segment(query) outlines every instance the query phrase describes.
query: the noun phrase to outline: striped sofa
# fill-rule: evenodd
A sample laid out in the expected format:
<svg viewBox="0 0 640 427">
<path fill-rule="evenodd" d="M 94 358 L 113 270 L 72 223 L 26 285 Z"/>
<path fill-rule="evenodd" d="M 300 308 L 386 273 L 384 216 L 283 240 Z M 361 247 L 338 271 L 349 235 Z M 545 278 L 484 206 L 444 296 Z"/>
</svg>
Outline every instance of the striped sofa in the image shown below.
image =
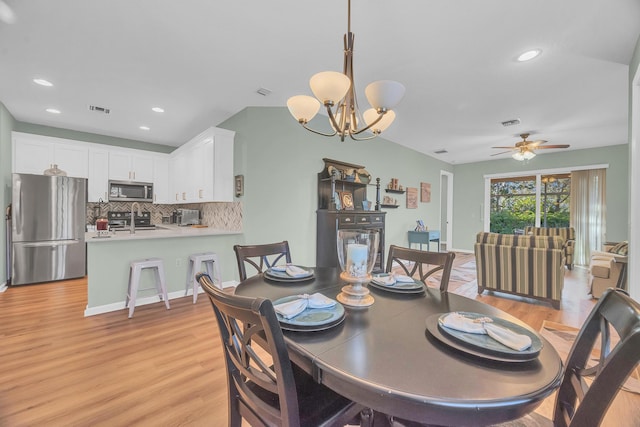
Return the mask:
<svg viewBox="0 0 640 427">
<path fill-rule="evenodd" d="M 565 264 L 569 270 L 572 270 L 574 262 L 575 234 L 575 229 L 572 227 L 556 227 L 558 228 L 550 227 L 549 228 L 543 227 L 537 227 L 529 226 L 525 227 L 524 234 L 527 235 L 554 236 L 559 236 L 564 239 Z"/>
<path fill-rule="evenodd" d="M 564 280 L 564 240 L 558 236 L 515 235 L 481 232 L 477 235 L 474 247 L 476 262 L 478 293 L 480 294 L 486 290 L 508 293 L 547 301 L 551 303 L 554 308 L 559 309 Z"/>
</svg>

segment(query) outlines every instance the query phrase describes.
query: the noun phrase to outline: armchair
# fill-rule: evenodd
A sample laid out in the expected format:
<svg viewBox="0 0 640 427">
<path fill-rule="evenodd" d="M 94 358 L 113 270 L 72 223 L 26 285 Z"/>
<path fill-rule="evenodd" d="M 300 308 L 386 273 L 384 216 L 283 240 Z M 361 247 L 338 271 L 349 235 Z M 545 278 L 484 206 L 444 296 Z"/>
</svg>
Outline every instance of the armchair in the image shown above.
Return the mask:
<svg viewBox="0 0 640 427">
<path fill-rule="evenodd" d="M 565 264 L 568 269 L 572 270 L 574 263 L 575 241 L 575 231 L 574 227 L 540 227 L 526 226 L 524 232 L 525 235 L 557 236 L 561 237 L 564 241 L 563 249 L 565 257 Z"/>
<path fill-rule="evenodd" d="M 593 298 L 599 298 L 606 289 L 611 287 L 625 289 L 627 288 L 626 279 L 626 271 L 628 260 L 627 252 L 628 242 L 625 241 L 615 245 L 605 245 L 605 251 L 592 251 L 589 267 L 590 277 L 590 287 Z"/>
</svg>

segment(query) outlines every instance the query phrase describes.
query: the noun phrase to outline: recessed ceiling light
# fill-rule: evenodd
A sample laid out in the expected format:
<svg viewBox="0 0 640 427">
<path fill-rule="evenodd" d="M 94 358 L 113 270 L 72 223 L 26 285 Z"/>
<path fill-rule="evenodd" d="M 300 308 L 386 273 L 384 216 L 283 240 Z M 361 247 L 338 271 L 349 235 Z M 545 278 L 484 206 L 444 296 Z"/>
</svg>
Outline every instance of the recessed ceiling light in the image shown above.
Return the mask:
<svg viewBox="0 0 640 427">
<path fill-rule="evenodd" d="M 45 79 L 44 79 L 37 78 L 33 79 L 33 82 L 39 85 L 49 87 L 53 86 L 53 84 Z"/>
<path fill-rule="evenodd" d="M 46 111 L 47 112 L 54 114 L 61 114 L 61 111 L 57 109 L 53 108 L 47 108 Z"/>
<path fill-rule="evenodd" d="M 539 49 L 533 49 L 535 50 L 530 50 L 525 52 L 518 56 L 517 60 L 520 62 L 523 62 L 531 60 L 535 58 L 540 55 L 542 51 Z"/>
<path fill-rule="evenodd" d="M 154 107 L 153 106 L 152 111 L 159 113 L 163 113 L 165 110 L 163 108 L 159 107 Z"/>
<path fill-rule="evenodd" d="M 145 126 L 140 126 L 139 128 L 142 130 L 149 131 L 150 129 L 149 127 Z"/>
</svg>

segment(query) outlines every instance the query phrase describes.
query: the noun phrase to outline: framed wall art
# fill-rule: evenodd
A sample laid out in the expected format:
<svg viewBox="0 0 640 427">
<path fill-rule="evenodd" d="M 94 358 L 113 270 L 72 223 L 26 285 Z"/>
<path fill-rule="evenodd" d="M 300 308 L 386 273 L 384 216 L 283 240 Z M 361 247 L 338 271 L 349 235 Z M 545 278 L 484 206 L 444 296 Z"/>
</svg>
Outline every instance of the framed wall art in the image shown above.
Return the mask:
<svg viewBox="0 0 640 427">
<path fill-rule="evenodd" d="M 411 187 L 407 187 L 406 192 L 406 208 L 409 209 L 417 209 L 418 199 L 418 189 L 416 188 Z"/>
<path fill-rule="evenodd" d="M 426 203 L 430 202 L 431 196 L 431 184 L 422 182 L 420 183 L 421 195 L 421 202 Z"/>
</svg>

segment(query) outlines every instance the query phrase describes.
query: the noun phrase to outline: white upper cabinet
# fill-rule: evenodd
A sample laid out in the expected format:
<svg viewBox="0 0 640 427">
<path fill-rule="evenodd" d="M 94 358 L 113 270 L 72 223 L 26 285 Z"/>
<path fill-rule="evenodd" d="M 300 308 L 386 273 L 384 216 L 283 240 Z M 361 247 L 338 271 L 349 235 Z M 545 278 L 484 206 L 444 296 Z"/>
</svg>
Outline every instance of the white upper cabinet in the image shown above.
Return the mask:
<svg viewBox="0 0 640 427">
<path fill-rule="evenodd" d="M 82 142 L 18 132 L 13 132 L 12 136 L 13 164 L 12 170 L 16 173 L 24 173 L 41 175 L 55 164 L 70 177 L 88 178 L 88 147 Z"/>
<path fill-rule="evenodd" d="M 89 148 L 89 168 L 88 191 L 88 202 L 108 202 L 108 181 L 109 150 L 98 148 Z"/>
<path fill-rule="evenodd" d="M 206 130 L 176 150 L 171 154 L 170 167 L 170 174 L 172 178 L 171 186 L 172 202 L 177 203 L 225 202 L 233 201 L 233 148 L 235 132 L 213 127 Z"/>
<path fill-rule="evenodd" d="M 140 150 L 117 150 L 111 149 L 109 153 L 109 179 L 113 180 L 147 182 L 153 182 L 153 158 L 150 153 L 140 154 Z"/>
<path fill-rule="evenodd" d="M 170 180 L 169 177 L 169 155 L 160 155 L 153 158 L 153 185 L 154 183 L 153 192 L 154 192 L 153 199 L 153 203 L 160 204 L 167 204 L 171 203 L 169 185 Z"/>
</svg>

